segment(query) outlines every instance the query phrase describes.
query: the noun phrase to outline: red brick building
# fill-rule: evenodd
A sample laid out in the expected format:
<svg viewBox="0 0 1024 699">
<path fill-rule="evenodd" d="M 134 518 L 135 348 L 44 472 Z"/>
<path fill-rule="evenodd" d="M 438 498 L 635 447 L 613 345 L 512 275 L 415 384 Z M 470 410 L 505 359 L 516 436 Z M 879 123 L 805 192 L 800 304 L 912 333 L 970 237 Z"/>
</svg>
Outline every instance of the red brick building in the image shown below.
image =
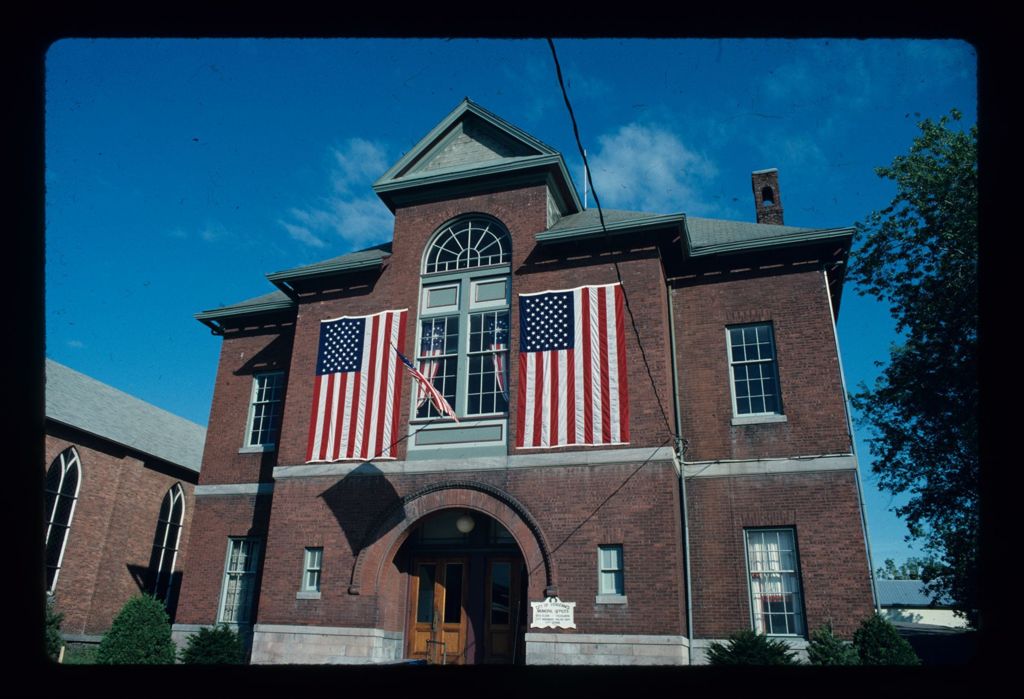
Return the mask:
<svg viewBox="0 0 1024 699">
<path fill-rule="evenodd" d="M 62 631 L 67 642 L 98 643 L 125 602 L 141 593 L 154 594 L 164 601 L 173 620 L 182 576 L 205 434 L 204 428 L 48 359 L 46 363 L 45 481 L 45 585 L 63 616 Z"/>
<path fill-rule="evenodd" d="M 276 292 L 196 316 L 223 339 L 193 524 L 196 528 L 175 628 L 178 639 L 207 624 L 232 622 L 249 637 L 255 663 L 369 663 L 413 658 L 452 663 L 684 664 L 703 660 L 708 643 L 748 627 L 803 645 L 809 631 L 829 619 L 844 637 L 872 610 L 871 578 L 834 326 L 852 232 L 783 226 L 777 172 L 753 174 L 759 224 L 627 211 L 583 210 L 560 153 L 466 99 L 373 185 L 395 216 L 392 243 L 268 275 Z M 437 395 L 409 377 L 401 358 L 408 357 Z"/>
</svg>

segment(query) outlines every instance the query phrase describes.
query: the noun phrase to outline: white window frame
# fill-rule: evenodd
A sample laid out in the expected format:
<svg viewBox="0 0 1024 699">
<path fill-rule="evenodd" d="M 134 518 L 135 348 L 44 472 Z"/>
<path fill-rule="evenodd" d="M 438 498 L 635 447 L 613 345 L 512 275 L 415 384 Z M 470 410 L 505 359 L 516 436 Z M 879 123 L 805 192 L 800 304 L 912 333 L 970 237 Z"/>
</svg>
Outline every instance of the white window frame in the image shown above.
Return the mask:
<svg viewBox="0 0 1024 699">
<path fill-rule="evenodd" d="M 757 633 L 771 636 L 806 637 L 806 619 L 804 610 L 796 532 L 794 527 L 767 527 L 744 529 L 744 550 L 746 562 L 748 594 L 751 626 Z M 766 597 L 780 597 L 773 602 L 783 604 L 782 611 L 765 612 L 760 600 Z M 781 616 L 785 621 L 786 632 L 780 633 L 775 631 L 775 625 L 765 620 L 765 616 Z M 758 538 L 764 549 L 762 561 L 756 561 L 752 554 L 751 543 Z M 764 545 L 774 535 L 778 548 L 774 553 Z"/>
<path fill-rule="evenodd" d="M 624 550 L 621 544 L 598 545 L 597 564 L 598 582 L 596 604 L 624 604 L 626 600 L 624 581 Z"/>
<path fill-rule="evenodd" d="M 733 416 L 732 425 L 788 421 L 784 412 L 778 366 L 778 356 L 773 323 L 769 321 L 728 326 L 725 328 L 727 357 L 729 369 L 729 384 Z M 741 412 L 738 404 L 736 368 L 740 366 L 753 366 L 751 365 L 769 366 L 775 389 L 774 395 L 776 404 L 774 409 L 757 412 Z M 766 328 L 769 335 L 772 356 L 767 359 L 754 359 L 734 360 L 732 331 L 742 331 L 749 328 Z"/>
<path fill-rule="evenodd" d="M 217 618 L 218 623 L 224 623 L 237 626 L 252 624 L 253 611 L 252 607 L 256 592 L 255 587 L 259 564 L 261 539 L 254 537 L 228 537 L 221 592 Z M 229 588 L 233 578 L 237 578 L 240 583 L 238 587 L 241 597 L 241 602 L 235 606 L 233 618 L 226 618 L 227 605 Z M 246 569 L 232 569 L 232 551 L 236 544 L 240 546 L 251 545 L 250 553 L 246 561 Z M 243 592 L 245 576 L 250 576 L 248 600 Z M 240 620 L 243 615 L 244 610 L 244 619 Z"/>
<path fill-rule="evenodd" d="M 275 450 L 279 441 L 283 416 L 284 382 L 284 371 L 268 371 L 254 374 L 251 387 L 246 428 L 242 452 L 250 452 L 271 451 Z M 257 406 L 272 406 L 276 404 L 277 408 L 276 424 L 272 441 L 260 442 L 253 442 L 253 432 L 255 425 Z M 271 400 L 258 400 L 261 380 L 270 378 L 278 382 L 277 386 L 278 398 Z M 270 430 L 261 430 L 261 435 Z"/>
<path fill-rule="evenodd" d="M 56 531 L 59 527 L 63 531 L 61 545 L 53 575 L 47 590 L 48 594 L 54 592 L 63 564 L 63 558 L 65 554 L 83 476 L 80 457 L 75 447 L 71 446 L 63 450 L 53 462 L 46 475 L 48 481 L 53 469 L 60 468 L 60 475 L 52 505 L 46 514 L 47 522 L 44 544 L 44 566 L 46 565 L 47 551 L 52 536 L 58 536 Z M 71 503 L 65 522 L 56 522 L 56 517 L 60 508 L 61 498 L 71 497 Z M 76 474 L 74 493 L 70 494 L 64 492 L 67 476 L 73 469 Z M 44 574 L 49 575 L 48 569 Z"/>
<path fill-rule="evenodd" d="M 166 604 L 170 600 L 174 582 L 174 571 L 185 514 L 185 504 L 184 493 L 180 483 L 176 483 L 166 494 L 161 504 L 161 508 L 158 518 L 157 531 L 154 543 L 154 547 L 157 551 L 155 556 L 157 563 L 154 573 L 152 594 Z M 167 583 L 162 596 L 158 594 L 160 587 L 161 576 L 166 569 Z M 166 521 L 162 516 L 165 502 L 168 506 Z M 175 506 L 179 502 L 180 508 L 174 522 Z M 170 535 L 174 526 L 173 537 Z"/>
<path fill-rule="evenodd" d="M 315 595 L 315 598 L 319 598 L 322 580 L 323 546 L 318 547 L 305 547 L 304 551 L 303 570 L 300 592 Z"/>
</svg>

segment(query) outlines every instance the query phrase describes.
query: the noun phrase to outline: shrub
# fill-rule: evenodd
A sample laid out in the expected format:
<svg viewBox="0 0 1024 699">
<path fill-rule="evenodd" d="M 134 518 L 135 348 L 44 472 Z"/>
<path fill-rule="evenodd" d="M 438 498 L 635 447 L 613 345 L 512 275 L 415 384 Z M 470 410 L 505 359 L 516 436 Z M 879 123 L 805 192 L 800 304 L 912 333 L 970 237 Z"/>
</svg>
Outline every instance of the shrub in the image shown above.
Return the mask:
<svg viewBox="0 0 1024 699">
<path fill-rule="evenodd" d="M 59 659 L 61 647 L 63 646 L 63 638 L 61 634 L 61 625 L 63 618 L 63 614 L 55 610 L 52 596 L 47 595 L 45 611 L 45 633 L 46 651 L 48 656 L 55 661 Z"/>
<path fill-rule="evenodd" d="M 834 635 L 831 623 L 826 623 L 811 634 L 807 651 L 810 665 L 835 666 L 860 665 L 858 650 L 849 643 L 838 638 Z"/>
<path fill-rule="evenodd" d="M 796 660 L 796 654 L 785 642 L 775 639 L 771 640 L 750 630 L 744 630 L 731 635 L 726 644 L 712 643 L 709 649 L 709 661 L 711 665 L 795 665 L 800 663 Z"/>
<path fill-rule="evenodd" d="M 894 626 L 881 615 L 875 614 L 864 621 L 854 634 L 853 641 L 858 652 L 861 664 L 866 665 L 919 665 L 920 661 L 910 644 L 900 636 Z"/>
<path fill-rule="evenodd" d="M 239 634 L 227 626 L 222 625 L 212 628 L 201 628 L 199 633 L 189 636 L 186 648 L 182 651 L 181 658 L 182 662 L 188 664 L 244 664 L 243 646 Z"/>
<path fill-rule="evenodd" d="M 97 664 L 173 664 L 175 660 L 175 647 L 172 640 L 170 623 L 162 602 L 151 596 L 135 597 L 126 602 L 101 642 L 97 656 Z"/>
</svg>

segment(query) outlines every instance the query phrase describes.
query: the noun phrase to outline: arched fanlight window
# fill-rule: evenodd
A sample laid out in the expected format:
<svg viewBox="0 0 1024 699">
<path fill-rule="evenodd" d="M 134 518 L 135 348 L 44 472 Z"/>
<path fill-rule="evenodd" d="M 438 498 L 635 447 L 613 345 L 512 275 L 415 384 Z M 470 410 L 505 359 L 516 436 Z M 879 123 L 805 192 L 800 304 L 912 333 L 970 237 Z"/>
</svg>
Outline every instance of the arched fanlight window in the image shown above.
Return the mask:
<svg viewBox="0 0 1024 699">
<path fill-rule="evenodd" d="M 170 599 L 172 590 L 174 569 L 179 543 L 184 513 L 184 502 L 183 491 L 180 483 L 176 483 L 165 495 L 160 510 L 154 540 L 150 564 L 152 579 L 151 593 L 157 598 L 166 602 Z"/>
<path fill-rule="evenodd" d="M 486 218 L 467 218 L 458 220 L 440 231 L 429 248 L 425 258 L 424 273 L 453 272 L 472 268 L 506 264 L 510 262 L 510 243 L 508 233 L 500 225 Z"/>
<path fill-rule="evenodd" d="M 45 488 L 45 515 L 47 519 L 45 542 L 45 556 L 47 591 L 53 592 L 61 567 L 64 553 L 78 495 L 81 478 L 81 467 L 79 455 L 73 446 L 60 453 L 52 463 L 46 475 Z"/>
<path fill-rule="evenodd" d="M 761 194 L 762 202 L 763 206 L 773 206 L 775 202 L 775 196 L 773 191 L 771 187 L 766 186 L 762 188 Z"/>
</svg>

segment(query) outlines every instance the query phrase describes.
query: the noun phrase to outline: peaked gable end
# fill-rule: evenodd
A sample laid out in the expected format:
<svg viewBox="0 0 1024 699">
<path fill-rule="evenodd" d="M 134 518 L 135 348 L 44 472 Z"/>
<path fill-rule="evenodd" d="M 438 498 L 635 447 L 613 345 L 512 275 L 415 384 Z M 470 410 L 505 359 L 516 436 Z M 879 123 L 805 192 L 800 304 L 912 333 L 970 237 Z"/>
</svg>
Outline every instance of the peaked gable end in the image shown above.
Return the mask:
<svg viewBox="0 0 1024 699">
<path fill-rule="evenodd" d="M 478 181 L 533 173 L 545 176 L 559 192 L 565 212 L 578 211 L 581 207 L 560 153 L 469 100 L 465 98 L 454 110 L 374 183 L 374 190 L 393 211 L 398 197 L 441 187 L 466 184 L 470 180 Z"/>
</svg>

